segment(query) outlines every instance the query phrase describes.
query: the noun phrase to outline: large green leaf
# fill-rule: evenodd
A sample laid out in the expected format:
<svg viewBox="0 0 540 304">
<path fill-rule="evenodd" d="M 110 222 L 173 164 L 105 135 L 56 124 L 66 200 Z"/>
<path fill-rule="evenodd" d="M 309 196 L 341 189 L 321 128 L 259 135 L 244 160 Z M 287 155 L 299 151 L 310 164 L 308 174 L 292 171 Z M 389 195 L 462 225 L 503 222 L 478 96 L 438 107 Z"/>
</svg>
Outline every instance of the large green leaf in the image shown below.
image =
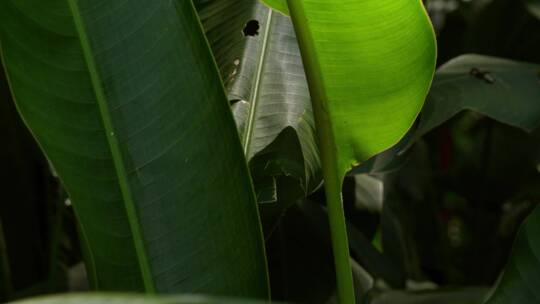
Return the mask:
<svg viewBox="0 0 540 304">
<path fill-rule="evenodd" d="M 421 108 L 434 72 L 436 52 L 434 33 L 421 1 L 400 0 L 330 1 L 308 0 L 288 0 L 287 4 L 298 39 L 310 89 L 318 133 L 327 198 L 338 281 L 338 291 L 341 303 L 354 303 L 346 232 L 340 193 L 343 177 L 350 168 L 397 143 L 411 126 Z M 283 6 L 283 1 L 266 1 L 279 10 L 279 5 Z"/>
<path fill-rule="evenodd" d="M 538 287 L 540 283 L 540 209 L 538 206 L 528 218 L 521 228 L 514 243 L 513 249 L 508 263 L 504 271 L 502 278 L 487 303 L 490 304 L 508 303 L 533 304 L 540 302 L 540 290 Z"/>
<path fill-rule="evenodd" d="M 409 129 L 421 108 L 433 75 L 435 64 L 435 44 L 434 33 L 421 1 L 330 1 L 303 0 L 299 1 L 289 1 L 289 8 L 299 39 L 314 102 L 318 128 L 323 137 L 329 139 L 338 177 L 342 177 L 352 166 L 361 162 L 395 144 Z"/>
<path fill-rule="evenodd" d="M 154 297 L 142 295 L 130 294 L 92 294 L 74 294 L 50 296 L 22 300 L 12 303 L 25 304 L 111 304 L 109 303 L 118 304 L 223 304 L 260 304 L 264 302 L 254 301 L 256 300 L 238 300 L 218 298 L 214 298 L 202 296 L 180 296 L 158 297 Z"/>
<path fill-rule="evenodd" d="M 464 110 L 472 110 L 483 114 L 500 122 L 517 127 L 527 132 L 534 132 L 540 125 L 540 73 L 540 65 L 536 64 L 518 62 L 499 58 L 471 54 L 458 57 L 441 66 L 438 70 L 423 111 L 419 127 L 415 136 L 419 137 L 448 120 L 458 113 Z"/>
<path fill-rule="evenodd" d="M 321 183 L 320 164 L 314 129 L 314 123 L 308 87 L 298 46 L 290 18 L 274 12 L 256 0 L 237 1 L 233 0 L 196 0 L 196 4 L 229 95 L 244 147 L 250 162 L 260 201 L 266 201 L 275 195 L 275 178 L 282 175 L 292 176 L 297 179 L 305 195 L 311 192 Z M 255 27 L 251 35 L 242 34 L 250 25 Z M 270 195 L 265 195 L 265 188 Z M 270 189 L 263 187 L 267 184 Z"/>
<path fill-rule="evenodd" d="M 71 198 L 89 248 L 87 263 L 94 287 L 103 290 L 144 290 L 148 292 L 196 292 L 242 296 L 267 297 L 267 287 L 263 244 L 254 195 L 233 119 L 215 66 L 191 0 L 126 1 L 90 0 L 5 0 L 0 2 L 0 38 L 5 67 L 19 111 L 59 174 Z"/>
</svg>

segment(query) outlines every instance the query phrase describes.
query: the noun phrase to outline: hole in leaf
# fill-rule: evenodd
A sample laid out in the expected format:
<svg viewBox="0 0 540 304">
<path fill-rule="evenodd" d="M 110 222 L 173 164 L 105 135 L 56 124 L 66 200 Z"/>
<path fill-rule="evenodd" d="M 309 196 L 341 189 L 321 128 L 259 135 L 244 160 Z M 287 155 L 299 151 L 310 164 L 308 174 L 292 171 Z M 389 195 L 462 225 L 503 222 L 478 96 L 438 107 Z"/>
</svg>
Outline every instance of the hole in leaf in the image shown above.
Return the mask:
<svg viewBox="0 0 540 304">
<path fill-rule="evenodd" d="M 244 37 L 245 36 L 255 36 L 259 34 L 259 32 L 260 26 L 258 21 L 256 20 L 251 20 L 247 22 L 243 30 Z"/>
</svg>

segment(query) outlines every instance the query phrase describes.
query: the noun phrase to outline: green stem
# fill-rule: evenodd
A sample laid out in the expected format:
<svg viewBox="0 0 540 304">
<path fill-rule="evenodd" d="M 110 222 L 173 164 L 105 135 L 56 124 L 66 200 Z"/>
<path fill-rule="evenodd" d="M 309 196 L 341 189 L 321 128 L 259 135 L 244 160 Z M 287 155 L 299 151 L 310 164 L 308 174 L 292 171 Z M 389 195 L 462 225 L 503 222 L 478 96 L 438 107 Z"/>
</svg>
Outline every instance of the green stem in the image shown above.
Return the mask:
<svg viewBox="0 0 540 304">
<path fill-rule="evenodd" d="M 332 124 L 324 105 L 328 99 L 325 88 L 324 75 L 320 69 L 319 62 L 313 38 L 311 34 L 305 13 L 303 1 L 293 0 L 287 0 L 288 7 L 299 43 L 311 95 L 318 136 L 327 204 L 333 253 L 336 272 L 337 292 L 340 304 L 355 304 L 355 297 L 346 226 L 341 193 L 341 189 L 345 168 L 338 163 Z"/>
<path fill-rule="evenodd" d="M 337 292 L 340 304 L 351 304 L 355 303 L 354 287 L 352 273 L 346 225 L 344 212 L 341 193 L 341 180 L 337 175 L 332 173 L 335 170 L 323 170 L 323 172 L 325 183 L 326 198 L 330 227 L 332 245 L 334 257 L 334 261 L 336 270 L 337 288 Z M 322 167 L 328 167 L 324 162 Z"/>
</svg>

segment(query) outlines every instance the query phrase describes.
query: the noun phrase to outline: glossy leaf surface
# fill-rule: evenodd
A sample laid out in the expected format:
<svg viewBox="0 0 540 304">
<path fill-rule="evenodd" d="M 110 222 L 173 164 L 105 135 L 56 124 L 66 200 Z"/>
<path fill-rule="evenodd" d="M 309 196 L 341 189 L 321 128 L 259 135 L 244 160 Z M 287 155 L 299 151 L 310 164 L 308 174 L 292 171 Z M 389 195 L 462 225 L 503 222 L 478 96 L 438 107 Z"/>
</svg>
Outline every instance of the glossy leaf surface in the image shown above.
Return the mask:
<svg viewBox="0 0 540 304">
<path fill-rule="evenodd" d="M 56 0 L 46 1 L 0 1 L 0 37 L 5 67 L 20 113 L 59 174 L 71 198 L 89 248 L 87 263 L 94 287 L 101 290 L 132 290 L 152 292 L 190 292 L 266 298 L 267 288 L 263 243 L 254 195 L 233 119 L 215 66 L 191 1 L 158 1 Z"/>
<path fill-rule="evenodd" d="M 305 0 L 301 1 L 288 1 L 289 8 L 299 39 L 315 106 L 318 128 L 325 138 L 324 144 L 329 145 L 336 163 L 337 175 L 341 177 L 353 166 L 384 150 L 398 141 L 410 127 L 421 108 L 433 75 L 435 63 L 435 41 L 432 27 L 420 1 L 324 1 Z"/>
<path fill-rule="evenodd" d="M 292 176 L 297 179 L 304 193 L 309 194 L 321 183 L 320 164 L 314 130 L 315 126 L 308 87 L 296 38 L 290 18 L 274 12 L 256 0 L 239 1 L 229 0 L 195 1 L 229 96 L 245 151 L 250 163 L 260 202 L 276 199 L 275 179 L 283 175 Z"/>
</svg>

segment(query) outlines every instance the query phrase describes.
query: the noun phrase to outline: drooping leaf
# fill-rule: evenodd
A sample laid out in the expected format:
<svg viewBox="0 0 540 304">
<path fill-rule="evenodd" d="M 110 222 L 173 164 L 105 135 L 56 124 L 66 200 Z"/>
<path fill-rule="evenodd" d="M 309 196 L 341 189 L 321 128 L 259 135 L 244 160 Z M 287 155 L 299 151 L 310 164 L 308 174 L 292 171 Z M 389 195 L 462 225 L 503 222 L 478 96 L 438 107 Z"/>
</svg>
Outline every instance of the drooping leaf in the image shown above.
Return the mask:
<svg viewBox="0 0 540 304">
<path fill-rule="evenodd" d="M 61 178 L 74 205 L 89 251 L 87 263 L 95 288 L 102 290 L 144 290 L 148 292 L 195 292 L 266 298 L 267 288 L 263 243 L 254 196 L 232 116 L 215 66 L 191 1 L 175 0 L 144 1 L 140 0 L 117 1 L 93 0 L 10 1 L 0 1 L 0 40 L 4 64 L 19 111 Z"/>
<path fill-rule="evenodd" d="M 111 303 L 118 304 L 222 304 L 262 304 L 263 302 L 252 300 L 239 300 L 219 298 L 214 298 L 203 296 L 180 296 L 156 297 L 137 294 L 95 294 L 90 293 L 86 294 L 71 294 L 40 297 L 13 302 L 19 304 L 107 304 Z"/>
<path fill-rule="evenodd" d="M 338 291 L 341 303 L 353 303 L 354 297 L 340 191 L 344 175 L 350 168 L 397 143 L 411 126 L 421 108 L 434 72 L 436 52 L 434 33 L 421 1 L 348 1 L 288 0 L 287 4 L 298 39 L 310 89 L 317 126 L 329 212 L 338 281 Z"/>
<path fill-rule="evenodd" d="M 424 106 L 418 127 L 410 136 L 403 138 L 399 144 L 365 163 L 360 167 L 354 169 L 353 173 L 365 173 L 374 168 L 376 172 L 388 171 L 382 168 L 396 168 L 405 161 L 404 153 L 414 142 L 427 133 L 446 122 L 462 111 L 470 110 L 485 115 L 502 123 L 516 127 L 529 133 L 536 133 L 540 124 L 540 93 L 540 65 L 487 56 L 472 54 L 467 54 L 455 58 L 442 65 L 436 72 L 433 83 Z M 366 166 L 372 163 L 380 163 L 384 165 Z"/>
<path fill-rule="evenodd" d="M 505 268 L 501 279 L 487 303 L 488 304 L 510 303 L 533 304 L 540 302 L 540 291 L 538 287 L 540 283 L 540 237 L 540 208 L 537 207 L 524 223 L 520 230 L 514 243 L 511 255 L 508 263 Z"/>
<path fill-rule="evenodd" d="M 296 37 L 290 18 L 274 12 L 256 0 L 237 1 L 231 0 L 196 0 L 197 7 L 231 101 L 233 109 L 246 154 L 250 163 L 260 202 L 276 200 L 275 179 L 282 175 L 292 176 L 297 179 L 306 196 L 321 184 L 320 165 L 314 130 L 314 124 L 309 92 Z"/>
<path fill-rule="evenodd" d="M 416 137 L 421 136 L 448 120 L 458 113 L 464 110 L 470 110 L 481 113 L 502 123 L 514 126 L 528 132 L 534 132 L 540 125 L 540 65 L 513 61 L 505 59 L 470 54 L 458 57 L 441 66 L 438 70 L 423 111 Z"/>
</svg>

